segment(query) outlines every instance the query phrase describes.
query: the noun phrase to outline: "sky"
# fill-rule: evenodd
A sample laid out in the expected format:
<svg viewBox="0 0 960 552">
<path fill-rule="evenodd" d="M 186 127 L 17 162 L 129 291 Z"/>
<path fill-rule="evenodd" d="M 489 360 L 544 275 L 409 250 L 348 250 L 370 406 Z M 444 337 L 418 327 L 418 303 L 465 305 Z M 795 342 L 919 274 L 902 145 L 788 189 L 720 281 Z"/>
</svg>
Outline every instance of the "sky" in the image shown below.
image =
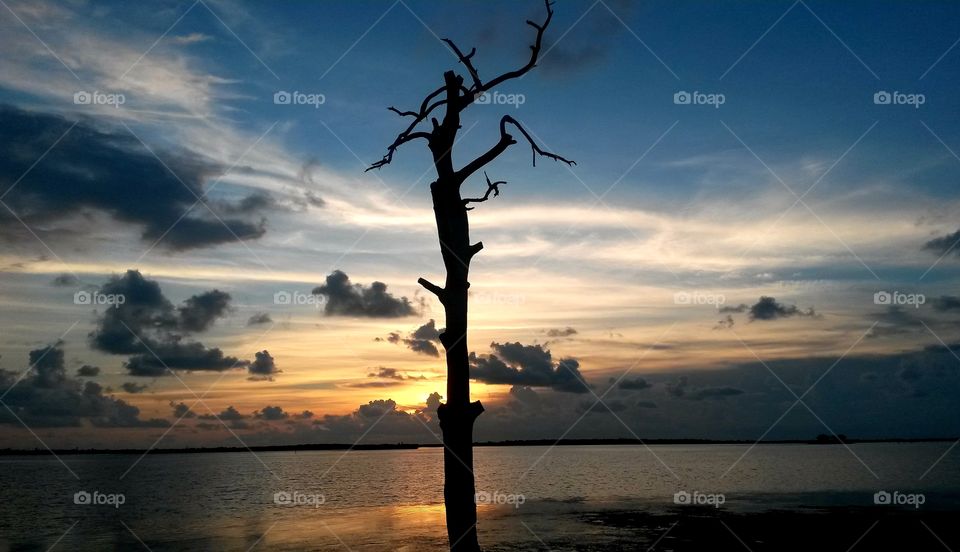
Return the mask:
<svg viewBox="0 0 960 552">
<path fill-rule="evenodd" d="M 960 5 L 954 3 L 780 2 L 643 2 L 557 1 L 539 66 L 466 111 L 453 157 L 460 166 L 496 142 L 502 114 L 518 119 L 540 146 L 576 161 L 573 167 L 541 158 L 534 167 L 527 144 L 516 144 L 486 169 L 503 193 L 470 211 L 472 239 L 485 243 L 471 270 L 470 334 L 472 394 L 487 407 L 475 426 L 477 440 L 588 438 L 802 439 L 839 433 L 860 437 L 940 437 L 960 435 L 959 186 Z M 448 70 L 464 70 L 442 37 L 478 51 L 473 59 L 484 79 L 523 65 L 544 6 L 538 2 L 435 3 L 416 0 L 265 4 L 223 0 L 163 1 L 151 3 L 4 0 L 0 25 L 0 448 L 236 446 L 317 442 L 438 442 L 436 410 L 445 389 L 441 306 L 415 282 L 444 277 L 428 188 L 433 176 L 429 150 L 417 142 L 402 146 L 389 166 L 366 172 L 407 123 L 387 108 L 415 109 Z M 465 194 L 485 189 L 480 173 L 465 184 Z"/>
</svg>

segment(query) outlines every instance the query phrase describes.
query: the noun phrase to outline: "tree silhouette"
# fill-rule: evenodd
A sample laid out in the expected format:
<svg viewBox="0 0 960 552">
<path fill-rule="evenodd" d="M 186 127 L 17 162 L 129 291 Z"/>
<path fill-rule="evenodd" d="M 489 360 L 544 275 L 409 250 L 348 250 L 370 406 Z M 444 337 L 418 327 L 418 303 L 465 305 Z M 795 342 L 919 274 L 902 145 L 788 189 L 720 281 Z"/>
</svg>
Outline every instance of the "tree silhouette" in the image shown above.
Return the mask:
<svg viewBox="0 0 960 552">
<path fill-rule="evenodd" d="M 470 84 L 465 86 L 463 77 L 451 70 L 443 73 L 443 85 L 426 95 L 417 111 L 402 111 L 394 107 L 387 109 L 412 120 L 388 147 L 385 156 L 366 170 L 378 169 L 390 163 L 401 144 L 424 139 L 432 153 L 436 179 L 430 186 L 446 279 L 443 288 L 421 277 L 417 282 L 437 296 L 445 311 L 446 328 L 439 338 L 446 352 L 447 376 L 447 402 L 439 407 L 438 413 L 444 446 L 444 495 L 448 536 L 451 551 L 479 551 L 476 529 L 477 522 L 472 442 L 473 424 L 484 409 L 479 401 L 470 402 L 467 335 L 468 321 L 468 274 L 471 260 L 483 247 L 482 242 L 470 243 L 468 214 L 469 204 L 487 201 L 491 194 L 496 198 L 504 181 L 491 181 L 484 172 L 487 187 L 483 197 L 463 198 L 460 189 L 471 175 L 480 170 L 517 142 L 508 131 L 508 125 L 514 127 L 531 147 L 534 166 L 538 155 L 572 165 L 573 161 L 541 149 L 518 121 L 506 114 L 499 122 L 500 139 L 486 151 L 459 169 L 455 169 L 452 156 L 457 134 L 461 127 L 460 115 L 480 97 L 509 80 L 520 78 L 536 66 L 542 47 L 544 34 L 553 16 L 552 2 L 545 0 L 546 16 L 542 23 L 525 21 L 537 31 L 529 60 L 521 67 L 484 82 L 473 63 L 476 48 L 465 54 L 449 39 L 443 39 L 469 74 Z M 442 121 L 431 115 L 440 108 L 444 111 Z M 421 125 L 430 119 L 431 130 L 421 130 Z"/>
</svg>

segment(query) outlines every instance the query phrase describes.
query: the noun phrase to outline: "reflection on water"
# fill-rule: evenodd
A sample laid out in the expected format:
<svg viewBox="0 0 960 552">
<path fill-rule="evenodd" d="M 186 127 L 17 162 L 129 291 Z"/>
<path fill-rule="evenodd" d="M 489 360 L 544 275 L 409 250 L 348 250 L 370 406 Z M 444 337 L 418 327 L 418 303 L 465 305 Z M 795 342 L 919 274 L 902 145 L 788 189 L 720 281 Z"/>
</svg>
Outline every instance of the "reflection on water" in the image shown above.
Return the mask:
<svg viewBox="0 0 960 552">
<path fill-rule="evenodd" d="M 2 500 L 0 504 L 0 549 L 44 550 L 62 537 L 57 546 L 65 550 L 143 549 L 140 539 L 152 550 L 311 550 L 440 550 L 446 543 L 442 502 L 442 450 L 434 448 L 402 451 L 336 451 L 162 455 L 146 457 L 132 468 L 136 455 L 64 456 L 77 478 L 49 457 L 0 457 Z M 956 510 L 960 489 L 960 456 L 947 455 L 930 471 L 950 443 L 853 445 L 854 454 L 842 446 L 764 445 L 747 452 L 747 446 L 707 445 L 690 446 L 524 447 L 476 449 L 477 490 L 486 496 L 480 507 L 480 537 L 490 550 L 536 547 L 539 539 L 600 542 L 623 538 L 622 530 L 586 521 L 594 512 L 620 509 L 665 513 L 676 509 L 673 494 L 681 490 L 726 494 L 725 511 L 738 512 L 833 506 L 873 507 L 873 493 L 883 489 L 926 494 L 925 510 Z M 75 492 L 123 495 L 123 505 L 74 503 Z M 323 499 L 276 504 L 275 494 Z M 655 533 L 658 527 L 638 527 L 634 533 Z"/>
</svg>

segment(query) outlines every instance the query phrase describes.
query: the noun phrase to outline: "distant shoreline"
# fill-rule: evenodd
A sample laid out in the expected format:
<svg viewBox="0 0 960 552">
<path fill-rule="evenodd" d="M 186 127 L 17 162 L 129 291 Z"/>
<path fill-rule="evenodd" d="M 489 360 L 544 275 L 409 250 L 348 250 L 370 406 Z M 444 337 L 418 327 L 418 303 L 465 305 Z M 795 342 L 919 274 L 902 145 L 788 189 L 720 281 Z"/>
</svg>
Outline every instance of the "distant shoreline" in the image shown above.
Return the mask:
<svg viewBox="0 0 960 552">
<path fill-rule="evenodd" d="M 244 447 L 204 447 L 182 448 L 128 449 L 0 449 L 0 456 L 86 455 L 111 454 L 190 454 L 207 453 L 262 452 L 332 451 L 407 450 L 442 447 L 441 443 L 421 444 L 396 443 L 392 444 L 360 444 L 354 445 L 341 443 L 339 444 L 317 444 L 275 445 Z M 956 437 L 931 437 L 924 438 L 851 439 L 771 440 L 762 441 L 742 440 L 678 439 L 565 439 L 558 441 L 550 439 L 476 442 L 474 447 L 551 446 L 660 445 L 766 445 L 778 444 L 821 445 L 880 443 L 909 443 L 952 442 L 960 439 Z"/>
</svg>

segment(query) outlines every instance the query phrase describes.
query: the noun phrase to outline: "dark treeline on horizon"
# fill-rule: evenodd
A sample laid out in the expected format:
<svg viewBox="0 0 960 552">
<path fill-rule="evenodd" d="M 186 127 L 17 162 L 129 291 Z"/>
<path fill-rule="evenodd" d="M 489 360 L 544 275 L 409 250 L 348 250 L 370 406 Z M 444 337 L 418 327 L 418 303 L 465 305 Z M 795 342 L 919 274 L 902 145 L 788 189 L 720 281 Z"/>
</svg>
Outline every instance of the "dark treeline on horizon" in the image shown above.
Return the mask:
<svg viewBox="0 0 960 552">
<path fill-rule="evenodd" d="M 957 441 L 960 437 L 888 438 L 868 439 L 848 438 L 842 435 L 836 437 L 820 435 L 813 439 L 790 439 L 754 441 L 750 440 L 720 440 L 691 438 L 679 439 L 647 439 L 623 438 L 589 439 L 563 439 L 558 441 L 547 439 L 474 442 L 474 446 L 485 447 L 536 446 L 593 446 L 616 445 L 757 445 L 792 444 L 817 445 L 872 443 L 899 443 L 948 442 Z M 175 454 L 253 452 L 284 452 L 342 450 L 368 451 L 373 450 L 415 450 L 421 448 L 436 448 L 444 446 L 439 443 L 420 444 L 409 443 L 356 444 L 333 443 L 325 444 L 271 445 L 245 447 L 208 447 L 133 449 L 30 449 L 0 449 L 0 456 L 28 455 L 33 456 L 52 455 L 107 454 Z"/>
</svg>

